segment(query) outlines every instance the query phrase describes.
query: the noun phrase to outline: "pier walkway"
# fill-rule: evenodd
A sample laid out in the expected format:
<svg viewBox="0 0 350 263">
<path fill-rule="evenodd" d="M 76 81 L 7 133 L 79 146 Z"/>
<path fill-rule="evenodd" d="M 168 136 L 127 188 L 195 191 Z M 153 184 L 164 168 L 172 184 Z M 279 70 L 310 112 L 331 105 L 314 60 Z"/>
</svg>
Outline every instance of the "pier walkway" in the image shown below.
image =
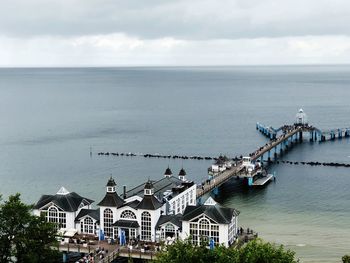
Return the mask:
<svg viewBox="0 0 350 263">
<path fill-rule="evenodd" d="M 270 142 L 256 150 L 254 153 L 250 154 L 251 159 L 254 161 L 259 159 L 259 157 L 262 162 L 266 153 L 268 156 L 268 161 L 271 161 L 271 151 L 274 151 L 274 158 L 277 158 L 277 150 L 279 147 L 279 153 L 281 154 L 293 145 L 302 138 L 303 127 L 296 127 L 292 126 L 293 128 L 286 130 L 283 134 L 276 138 L 270 141 Z M 221 185 L 232 178 L 239 176 L 241 172 L 246 168 L 242 166 L 242 161 L 239 161 L 233 166 L 231 168 L 217 174 L 212 179 L 208 181 L 203 185 L 197 188 L 197 199 L 204 195 L 214 190 Z"/>
</svg>

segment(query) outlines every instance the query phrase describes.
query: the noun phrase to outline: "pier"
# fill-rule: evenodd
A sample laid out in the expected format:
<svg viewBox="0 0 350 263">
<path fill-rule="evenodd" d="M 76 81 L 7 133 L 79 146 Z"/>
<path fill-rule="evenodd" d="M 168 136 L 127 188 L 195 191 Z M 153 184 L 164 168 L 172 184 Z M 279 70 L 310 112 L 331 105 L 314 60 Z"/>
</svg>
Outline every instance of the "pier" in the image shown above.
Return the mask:
<svg viewBox="0 0 350 263">
<path fill-rule="evenodd" d="M 267 175 L 261 178 L 254 179 L 254 173 L 247 173 L 247 166 L 244 165 L 244 158 L 248 158 L 252 163 L 259 162 L 261 166 L 265 161 L 268 164 L 274 161 L 278 164 L 278 158 L 284 154 L 294 146 L 303 142 L 303 139 L 307 134 L 310 142 L 323 142 L 331 140 L 346 138 L 350 138 L 350 128 L 342 128 L 327 130 L 323 131 L 315 127 L 308 124 L 306 115 L 301 108 L 296 116 L 296 122 L 292 125 L 284 125 L 276 129 L 270 126 L 266 126 L 260 123 L 256 123 L 256 129 L 262 134 L 269 139 L 269 142 L 262 146 L 252 153 L 249 154 L 249 157 L 245 157 L 228 168 L 226 170 L 209 175 L 209 180 L 205 181 L 202 185 L 197 188 L 197 197 L 201 202 L 201 197 L 206 194 L 211 192 L 217 195 L 219 186 L 233 178 L 246 178 L 249 186 L 259 186 L 263 185 L 272 179 L 274 175 Z M 300 162 L 301 164 L 350 167 L 350 165 L 344 164 L 309 162 Z"/>
</svg>

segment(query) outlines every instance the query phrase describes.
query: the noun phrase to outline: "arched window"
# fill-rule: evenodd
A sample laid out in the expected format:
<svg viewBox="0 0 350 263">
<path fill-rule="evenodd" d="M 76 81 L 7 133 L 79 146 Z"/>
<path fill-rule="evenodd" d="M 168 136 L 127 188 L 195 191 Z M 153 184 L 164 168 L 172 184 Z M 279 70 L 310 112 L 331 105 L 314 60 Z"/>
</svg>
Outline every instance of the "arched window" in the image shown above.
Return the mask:
<svg viewBox="0 0 350 263">
<path fill-rule="evenodd" d="M 122 212 L 121 217 L 121 218 L 126 219 L 136 219 L 136 215 L 131 211 L 130 210 L 126 210 Z"/>
<path fill-rule="evenodd" d="M 108 208 L 104 210 L 103 215 L 104 223 L 103 221 L 104 231 L 104 235 L 108 237 L 113 237 L 113 226 L 112 228 L 113 220 L 113 213 L 111 209 Z"/>
<path fill-rule="evenodd" d="M 51 206 L 48 210 L 47 215 L 47 221 L 50 222 L 54 223 L 56 224 L 56 228 L 65 228 L 66 226 L 66 213 L 64 212 L 60 212 L 55 206 Z"/>
<path fill-rule="evenodd" d="M 210 230 L 210 223 L 207 219 L 203 218 L 198 222 L 199 226 L 198 228 L 199 230 L 199 236 L 203 241 L 203 242 L 207 243 L 209 242 Z"/>
<path fill-rule="evenodd" d="M 146 241 L 150 241 L 151 239 L 151 216 L 149 212 L 143 212 L 141 215 L 141 240 Z"/>
<path fill-rule="evenodd" d="M 208 245 L 211 238 L 213 239 L 215 245 L 219 245 L 219 225 L 213 222 L 211 222 L 206 218 L 204 217 L 200 219 L 199 218 L 198 222 L 190 222 L 190 234 L 192 238 L 192 243 L 195 245 L 200 245 L 201 241 L 205 242 L 203 243 L 207 245 Z"/>
<path fill-rule="evenodd" d="M 165 232 L 175 233 L 175 228 L 172 224 L 168 223 L 165 227 Z"/>
<path fill-rule="evenodd" d="M 82 222 L 81 228 L 81 232 L 84 233 L 90 234 L 94 234 L 95 231 L 94 226 L 93 220 L 89 217 L 86 217 Z"/>
<path fill-rule="evenodd" d="M 48 210 L 48 222 L 57 223 L 58 223 L 58 209 L 55 207 L 50 207 Z"/>
</svg>

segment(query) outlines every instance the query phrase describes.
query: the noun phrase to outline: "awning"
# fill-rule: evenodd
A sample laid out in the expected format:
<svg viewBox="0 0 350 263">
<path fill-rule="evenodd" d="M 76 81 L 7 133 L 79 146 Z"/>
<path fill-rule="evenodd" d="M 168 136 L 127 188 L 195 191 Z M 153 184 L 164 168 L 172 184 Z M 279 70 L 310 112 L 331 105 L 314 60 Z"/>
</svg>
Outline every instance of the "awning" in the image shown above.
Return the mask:
<svg viewBox="0 0 350 263">
<path fill-rule="evenodd" d="M 69 229 L 65 232 L 64 233 L 64 237 L 73 237 L 77 232 L 77 230 L 73 229 Z"/>
<path fill-rule="evenodd" d="M 114 226 L 125 228 L 139 228 L 139 225 L 137 221 L 135 220 L 120 220 L 116 221 L 113 225 Z"/>
</svg>

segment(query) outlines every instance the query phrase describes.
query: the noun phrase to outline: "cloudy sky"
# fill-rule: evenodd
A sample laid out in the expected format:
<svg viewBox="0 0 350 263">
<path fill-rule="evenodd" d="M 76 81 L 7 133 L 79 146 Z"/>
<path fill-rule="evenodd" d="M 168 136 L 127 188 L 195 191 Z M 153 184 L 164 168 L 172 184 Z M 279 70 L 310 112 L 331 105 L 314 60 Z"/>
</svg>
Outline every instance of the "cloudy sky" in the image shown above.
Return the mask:
<svg viewBox="0 0 350 263">
<path fill-rule="evenodd" d="M 0 66 L 127 66 L 150 65 L 240 65 L 271 64 L 337 64 L 350 62 L 350 0 L 179 0 L 18 0 L 0 0 Z"/>
</svg>

